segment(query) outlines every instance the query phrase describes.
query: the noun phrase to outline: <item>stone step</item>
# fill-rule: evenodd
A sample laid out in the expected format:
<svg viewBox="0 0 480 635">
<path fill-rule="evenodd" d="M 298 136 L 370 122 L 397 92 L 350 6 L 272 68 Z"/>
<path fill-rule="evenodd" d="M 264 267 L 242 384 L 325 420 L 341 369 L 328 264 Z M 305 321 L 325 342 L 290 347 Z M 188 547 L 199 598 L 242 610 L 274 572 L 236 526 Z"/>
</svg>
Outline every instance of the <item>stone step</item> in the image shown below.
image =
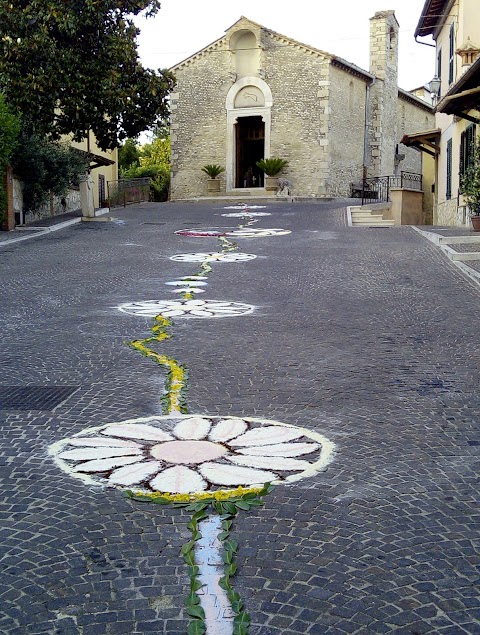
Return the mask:
<svg viewBox="0 0 480 635">
<path fill-rule="evenodd" d="M 365 220 L 358 222 L 352 221 L 352 226 L 357 227 L 390 227 L 395 225 L 395 221 L 390 219 L 378 220 L 372 219 L 370 220 Z"/>
<path fill-rule="evenodd" d="M 356 211 L 352 212 L 352 219 L 365 218 L 383 218 L 383 214 L 380 212 L 354 212 Z"/>
</svg>

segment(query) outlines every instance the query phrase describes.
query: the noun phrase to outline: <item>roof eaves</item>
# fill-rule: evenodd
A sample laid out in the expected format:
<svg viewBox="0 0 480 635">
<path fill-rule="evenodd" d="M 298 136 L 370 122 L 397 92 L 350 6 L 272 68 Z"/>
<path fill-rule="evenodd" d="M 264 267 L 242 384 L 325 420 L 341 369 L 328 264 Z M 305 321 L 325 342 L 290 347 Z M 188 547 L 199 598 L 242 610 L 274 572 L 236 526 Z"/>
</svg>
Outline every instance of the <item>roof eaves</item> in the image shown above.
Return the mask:
<svg viewBox="0 0 480 635">
<path fill-rule="evenodd" d="M 415 105 L 422 108 L 432 114 L 434 114 L 434 109 L 433 105 L 429 105 L 426 101 L 416 96 L 405 90 L 398 88 L 398 97 Z"/>
<path fill-rule="evenodd" d="M 423 37 L 434 34 L 437 29 L 437 25 L 439 21 L 438 18 L 443 15 L 449 0 L 426 0 L 418 23 L 414 35 L 415 38 L 419 37 Z"/>
</svg>

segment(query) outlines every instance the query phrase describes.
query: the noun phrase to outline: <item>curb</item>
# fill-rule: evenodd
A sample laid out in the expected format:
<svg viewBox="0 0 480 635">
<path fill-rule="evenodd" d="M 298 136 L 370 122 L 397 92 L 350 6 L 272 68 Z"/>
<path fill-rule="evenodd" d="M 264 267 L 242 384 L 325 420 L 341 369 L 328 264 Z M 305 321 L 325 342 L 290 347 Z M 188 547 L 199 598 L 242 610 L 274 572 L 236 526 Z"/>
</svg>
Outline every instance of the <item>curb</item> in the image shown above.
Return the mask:
<svg viewBox="0 0 480 635">
<path fill-rule="evenodd" d="M 448 246 L 448 242 L 444 245 L 442 239 L 447 238 L 431 232 L 421 230 L 414 226 L 411 226 L 413 230 L 440 248 L 440 249 L 455 267 L 456 267 L 473 282 L 480 286 L 480 273 L 464 264 L 465 263 L 453 256 L 457 255 L 460 256 L 462 252 L 456 252 Z M 459 242 L 461 241 L 453 241 L 453 243 Z M 447 240 L 450 239 L 453 237 L 448 237 Z M 472 241 L 464 241 L 467 242 L 474 242 Z"/>
</svg>

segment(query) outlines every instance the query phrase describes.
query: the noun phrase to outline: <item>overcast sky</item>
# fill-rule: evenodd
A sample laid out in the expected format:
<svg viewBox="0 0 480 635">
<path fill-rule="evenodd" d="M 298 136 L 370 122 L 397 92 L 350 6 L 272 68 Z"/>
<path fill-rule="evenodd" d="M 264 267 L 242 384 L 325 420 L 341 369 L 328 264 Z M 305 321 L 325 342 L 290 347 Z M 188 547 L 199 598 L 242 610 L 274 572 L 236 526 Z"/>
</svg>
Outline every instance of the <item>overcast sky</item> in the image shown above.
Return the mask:
<svg viewBox="0 0 480 635">
<path fill-rule="evenodd" d="M 429 82 L 434 74 L 434 49 L 414 42 L 414 31 L 422 11 L 424 0 L 288 0 L 186 0 L 163 0 L 161 10 L 155 18 L 135 20 L 142 31 L 139 40 L 139 52 L 144 66 L 157 69 L 170 67 L 224 35 L 225 30 L 237 21 L 242 15 L 270 29 L 304 43 L 337 55 L 367 70 L 369 66 L 369 19 L 377 11 L 394 9 L 400 26 L 399 53 L 399 87 L 409 90 Z"/>
</svg>

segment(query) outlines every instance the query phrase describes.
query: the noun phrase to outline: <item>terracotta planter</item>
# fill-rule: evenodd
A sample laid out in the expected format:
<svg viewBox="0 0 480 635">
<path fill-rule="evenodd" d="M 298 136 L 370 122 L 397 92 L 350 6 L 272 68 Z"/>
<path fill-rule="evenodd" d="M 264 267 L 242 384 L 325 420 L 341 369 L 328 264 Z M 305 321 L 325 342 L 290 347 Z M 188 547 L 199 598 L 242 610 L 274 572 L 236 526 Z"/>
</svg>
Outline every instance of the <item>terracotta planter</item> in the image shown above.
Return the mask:
<svg viewBox="0 0 480 635">
<path fill-rule="evenodd" d="M 276 177 L 269 176 L 265 176 L 265 188 L 268 193 L 272 193 L 277 191 L 278 187 L 278 178 Z"/>
<path fill-rule="evenodd" d="M 210 194 L 215 195 L 213 194 L 218 194 L 220 190 L 220 180 L 215 178 L 213 179 L 208 179 L 207 184 L 207 192 Z"/>
<path fill-rule="evenodd" d="M 477 216 L 472 216 L 470 217 L 473 229 L 473 231 L 479 231 L 480 233 L 480 215 L 475 215 Z"/>
</svg>

